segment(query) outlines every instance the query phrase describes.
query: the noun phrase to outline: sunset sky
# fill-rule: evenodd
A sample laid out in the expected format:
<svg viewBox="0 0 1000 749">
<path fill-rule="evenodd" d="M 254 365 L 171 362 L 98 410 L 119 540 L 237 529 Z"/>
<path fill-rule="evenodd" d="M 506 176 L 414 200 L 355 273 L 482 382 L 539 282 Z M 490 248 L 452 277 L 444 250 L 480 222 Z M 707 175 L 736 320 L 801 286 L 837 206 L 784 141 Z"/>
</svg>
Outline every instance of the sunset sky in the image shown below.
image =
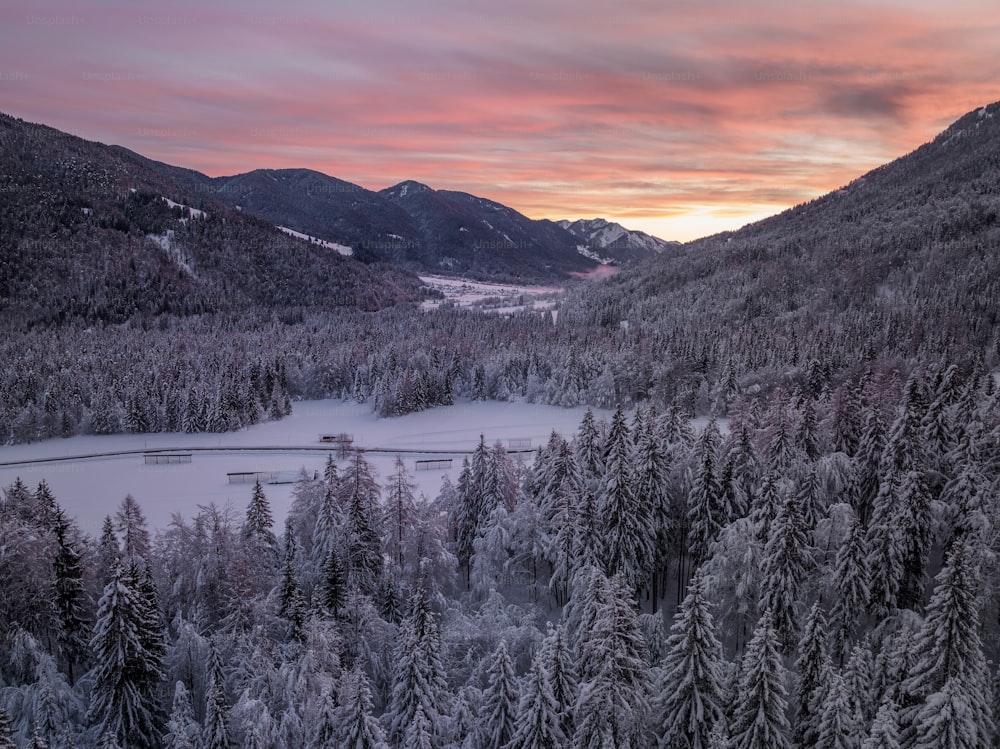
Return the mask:
<svg viewBox="0 0 1000 749">
<path fill-rule="evenodd" d="M 0 9 L 0 111 L 217 176 L 258 168 L 308 167 L 376 190 L 409 178 L 498 200 L 536 218 L 606 217 L 669 239 L 690 239 L 746 223 L 825 192 L 924 143 L 961 114 L 1000 98 L 1000 4 L 993 0 L 878 0 L 874 2 L 605 0 L 456 0 L 236 2 L 175 2 L 6 0 Z"/>
</svg>

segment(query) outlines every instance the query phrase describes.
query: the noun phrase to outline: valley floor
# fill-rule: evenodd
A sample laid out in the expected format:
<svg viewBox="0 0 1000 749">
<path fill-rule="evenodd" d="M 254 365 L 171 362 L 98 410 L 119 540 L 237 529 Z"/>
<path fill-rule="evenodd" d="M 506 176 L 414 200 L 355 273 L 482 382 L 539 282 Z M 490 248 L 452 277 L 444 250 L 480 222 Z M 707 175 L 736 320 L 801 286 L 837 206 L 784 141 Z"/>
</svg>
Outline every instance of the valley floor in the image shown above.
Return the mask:
<svg viewBox="0 0 1000 749">
<path fill-rule="evenodd" d="M 202 504 L 228 505 L 241 516 L 253 490 L 250 484 L 229 484 L 226 473 L 258 471 L 305 472 L 321 471 L 329 451 L 321 450 L 321 433 L 349 433 L 358 447 L 374 451 L 366 456 L 377 467 L 380 482 L 390 474 L 397 454 L 402 456 L 417 487 L 417 495 L 437 496 L 444 474 L 456 481 L 464 455 L 474 450 L 481 433 L 490 445 L 498 440 L 507 448 L 530 444 L 529 450 L 545 443 L 553 429 L 568 437 L 575 431 L 586 409 L 582 407 L 568 409 L 526 403 L 464 402 L 395 418 L 378 418 L 366 404 L 326 400 L 296 402 L 293 414 L 280 421 L 263 423 L 234 433 L 91 435 L 0 447 L 0 487 L 10 486 L 18 476 L 32 489 L 44 478 L 63 507 L 78 520 L 83 530 L 96 536 L 106 515 L 114 512 L 125 495 L 131 493 L 143 508 L 152 529 L 166 528 L 175 512 L 190 519 Z M 141 450 L 216 448 L 194 452 L 191 463 L 172 465 L 146 465 Z M 267 484 L 265 488 L 279 529 L 292 500 L 293 484 Z M 414 470 L 417 459 L 453 457 L 451 470 Z M 106 457 L 86 457 L 125 451 L 140 451 Z M 595 410 L 597 419 L 608 419 L 611 413 Z M 270 448 L 258 452 L 246 448 Z"/>
</svg>

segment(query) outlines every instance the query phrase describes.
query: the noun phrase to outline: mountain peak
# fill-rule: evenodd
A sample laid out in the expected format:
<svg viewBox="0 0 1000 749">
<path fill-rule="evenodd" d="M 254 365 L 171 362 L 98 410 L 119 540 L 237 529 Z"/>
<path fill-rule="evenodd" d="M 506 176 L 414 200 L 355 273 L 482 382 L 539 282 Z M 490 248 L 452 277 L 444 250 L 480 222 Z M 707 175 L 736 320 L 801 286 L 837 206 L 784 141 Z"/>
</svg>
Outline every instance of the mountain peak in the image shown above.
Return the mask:
<svg viewBox="0 0 1000 749">
<path fill-rule="evenodd" d="M 423 192 L 433 192 L 433 189 L 427 185 L 414 180 L 406 180 L 380 191 L 380 194 L 390 199 L 396 199 L 405 197 L 412 194 Z"/>
<path fill-rule="evenodd" d="M 630 230 L 615 222 L 602 218 L 566 220 L 558 221 L 558 225 L 585 243 L 589 251 L 606 260 L 621 261 L 633 261 L 661 253 L 678 245 L 676 242 L 669 242 L 637 230 Z"/>
</svg>

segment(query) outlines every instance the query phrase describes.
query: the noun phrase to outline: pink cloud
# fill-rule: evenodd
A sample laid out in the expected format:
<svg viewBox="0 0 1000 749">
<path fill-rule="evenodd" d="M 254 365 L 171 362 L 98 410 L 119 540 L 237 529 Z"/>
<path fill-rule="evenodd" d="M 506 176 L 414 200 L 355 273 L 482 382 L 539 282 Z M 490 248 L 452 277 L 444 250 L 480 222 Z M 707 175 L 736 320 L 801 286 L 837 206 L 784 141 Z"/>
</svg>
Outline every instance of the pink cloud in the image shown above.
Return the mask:
<svg viewBox="0 0 1000 749">
<path fill-rule="evenodd" d="M 518 0 L 484 5 L 445 0 L 417 5 L 377 1 L 335 7 L 296 1 L 279 7 L 259 2 L 205 5 L 184 0 L 162 7 L 116 1 L 97 4 L 52 1 L 7 5 L 0 13 L 0 109 L 215 175 L 262 167 L 308 166 L 376 189 L 406 178 L 487 195 L 533 216 L 603 215 L 667 232 L 674 217 L 684 239 L 813 197 L 921 144 L 963 112 L 997 98 L 1000 7 L 970 0 L 942 8 L 929 4 L 808 5 L 777 0 L 756 5 L 752 19 L 732 0 L 673 6 L 631 0 L 621 3 L 532 4 Z"/>
</svg>

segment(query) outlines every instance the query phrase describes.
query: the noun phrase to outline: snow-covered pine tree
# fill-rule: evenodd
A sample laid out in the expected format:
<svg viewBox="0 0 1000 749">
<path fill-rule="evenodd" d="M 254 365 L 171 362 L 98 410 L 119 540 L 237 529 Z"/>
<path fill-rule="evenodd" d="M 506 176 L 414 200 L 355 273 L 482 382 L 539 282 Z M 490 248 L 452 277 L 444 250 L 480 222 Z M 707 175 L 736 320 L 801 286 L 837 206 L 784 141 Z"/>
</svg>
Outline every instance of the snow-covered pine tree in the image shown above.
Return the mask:
<svg viewBox="0 0 1000 749">
<path fill-rule="evenodd" d="M 576 505 L 579 495 L 570 477 L 565 477 L 556 489 L 550 505 L 551 514 L 545 526 L 547 531 L 543 539 L 545 546 L 545 554 L 551 565 L 552 569 L 549 585 L 558 604 L 565 605 L 569 595 L 569 584 L 577 568 L 577 543 L 582 531 L 579 524 L 579 511 Z"/>
<path fill-rule="evenodd" d="M 347 578 L 346 571 L 340 557 L 340 552 L 336 547 L 329 549 L 328 556 L 316 593 L 320 607 L 328 616 L 339 617 L 347 601 Z"/>
<path fill-rule="evenodd" d="M 916 609 L 922 603 L 927 580 L 926 566 L 931 546 L 931 494 L 924 472 L 922 468 L 909 470 L 903 475 L 898 502 L 903 515 L 895 520 L 900 526 L 903 541 L 902 554 L 903 567 L 898 600 L 900 608 Z"/>
<path fill-rule="evenodd" d="M 457 559 L 467 586 L 470 578 L 471 562 L 479 519 L 479 496 L 473 476 L 472 467 L 467 456 L 463 461 L 456 487 L 456 503 L 451 521 L 454 529 Z M 485 441 L 481 436 L 480 447 L 485 452 Z"/>
<path fill-rule="evenodd" d="M 286 521 L 284 559 L 281 580 L 278 587 L 278 616 L 287 620 L 290 626 L 290 635 L 293 640 L 303 641 L 305 636 L 305 624 L 308 617 L 308 604 L 299 581 L 296 566 L 297 547 L 290 517 Z"/>
<path fill-rule="evenodd" d="M 109 735 L 122 744 L 138 746 L 156 746 L 159 741 L 159 719 L 154 698 L 156 689 L 161 678 L 162 652 L 149 646 L 157 635 L 148 631 L 149 621 L 146 602 L 141 592 L 134 587 L 135 577 L 119 566 L 105 588 L 99 603 L 92 645 L 96 661 L 88 717 L 99 735 Z"/>
<path fill-rule="evenodd" d="M 749 517 L 755 528 L 758 540 L 765 545 L 770 535 L 771 528 L 778 514 L 783 500 L 776 475 L 769 470 L 762 480 L 761 486 L 751 500 Z"/>
<path fill-rule="evenodd" d="M 806 397 L 801 410 L 800 419 L 795 441 L 799 450 L 803 452 L 808 460 L 813 461 L 821 454 L 820 439 L 814 400 L 810 397 Z"/>
<path fill-rule="evenodd" d="M 745 516 L 749 511 L 756 493 L 761 471 L 760 460 L 753 442 L 748 424 L 742 423 L 738 436 L 729 453 L 727 461 L 732 463 L 732 480 L 736 494 L 739 499 L 739 506 L 734 508 L 733 518 Z"/>
<path fill-rule="evenodd" d="M 974 703 L 975 695 L 972 700 L 960 678 L 948 677 L 943 686 L 929 696 L 915 718 L 911 733 L 907 732 L 904 736 L 912 736 L 911 743 L 903 743 L 916 749 L 937 749 L 942 746 L 951 749 L 977 749 L 988 746 L 989 732 L 984 735 L 979 711 Z"/>
<path fill-rule="evenodd" d="M 150 537 L 144 514 L 140 506 L 131 494 L 127 494 L 120 505 L 115 517 L 115 530 L 121 534 L 122 542 L 122 553 L 126 559 L 140 557 L 145 560 L 149 560 L 150 544 Z"/>
<path fill-rule="evenodd" d="M 259 480 L 256 480 L 251 499 L 246 512 L 246 516 L 243 528 L 244 539 L 257 541 L 272 549 L 276 548 L 277 542 L 273 532 L 274 520 L 270 505 Z"/>
<path fill-rule="evenodd" d="M 648 526 L 643 526 L 644 519 L 639 511 L 634 486 L 631 440 L 623 411 L 619 407 L 613 417 L 604 453 L 605 468 L 598 494 L 598 513 L 602 552 L 603 565 L 607 575 L 621 574 L 633 589 L 638 589 L 644 580 L 648 562 L 652 557 L 652 543 Z"/>
<path fill-rule="evenodd" d="M 855 508 L 862 526 L 867 527 L 878 495 L 882 476 L 881 462 L 885 447 L 885 428 L 879 407 L 877 402 L 864 411 L 864 422 L 854 460 L 857 467 L 857 504 Z"/>
<path fill-rule="evenodd" d="M 348 749 L 388 749 L 384 732 L 373 715 L 373 702 L 368 680 L 363 670 L 356 668 L 350 676 L 348 688 L 344 690 L 343 705 L 337 710 L 342 727 L 338 746 Z"/>
<path fill-rule="evenodd" d="M 74 667 L 85 660 L 88 653 L 88 616 L 86 611 L 87 597 L 84 581 L 84 570 L 81 556 L 73 536 L 73 524 L 61 507 L 55 505 L 52 524 L 57 544 L 56 554 L 53 561 L 54 585 L 54 603 L 56 611 L 59 644 L 70 682 L 74 681 Z"/>
<path fill-rule="evenodd" d="M 574 449 L 577 461 L 583 473 L 585 479 L 595 481 L 603 472 L 603 457 L 601 447 L 601 438 L 592 409 L 588 408 L 583 417 L 574 441 Z"/>
<path fill-rule="evenodd" d="M 764 551 L 762 592 L 760 604 L 761 610 L 771 610 L 772 623 L 778 636 L 780 649 L 786 654 L 791 652 L 798 638 L 798 616 L 797 612 L 799 589 L 807 570 L 808 556 L 808 541 L 805 526 L 795 497 L 790 495 L 783 500 L 772 526 Z"/>
<path fill-rule="evenodd" d="M 394 469 L 386 484 L 382 524 L 384 531 L 383 548 L 387 557 L 400 573 L 406 568 L 405 552 L 407 547 L 407 535 L 416 529 L 416 509 L 414 497 L 415 486 L 412 482 L 401 457 L 397 456 L 394 465 Z"/>
<path fill-rule="evenodd" d="M 487 672 L 487 686 L 483 693 L 481 711 L 483 716 L 481 728 L 479 745 L 485 749 L 504 749 L 514 736 L 519 701 L 513 665 L 508 652 L 506 640 L 501 640 L 496 650 L 493 654 Z"/>
<path fill-rule="evenodd" d="M 742 671 L 734 713 L 729 723 L 731 749 L 786 749 L 790 746 L 788 736 L 789 726 L 786 714 L 787 702 L 784 684 L 785 672 L 779 652 L 779 638 L 774 626 L 771 612 L 766 611 L 758 623 L 743 659 Z"/>
<path fill-rule="evenodd" d="M 164 738 L 164 749 L 201 749 L 201 732 L 200 727 L 195 720 L 189 693 L 182 681 L 176 681 L 172 705 L 172 710 L 166 725 L 167 732 Z"/>
<path fill-rule="evenodd" d="M 771 472 L 781 475 L 786 475 L 789 469 L 797 460 L 797 447 L 793 442 L 789 433 L 786 414 L 782 412 L 784 410 L 779 407 L 775 416 L 777 424 L 768 447 L 768 466 Z"/>
<path fill-rule="evenodd" d="M 915 643 L 915 662 L 902 687 L 906 702 L 900 713 L 901 741 L 904 747 L 927 746 L 928 730 L 936 737 L 953 736 L 960 747 L 985 746 L 994 734 L 988 669 L 979 632 L 980 606 L 977 596 L 980 565 L 978 547 L 967 541 L 953 546 L 945 565 L 935 579 L 936 583 L 923 623 Z"/>
<path fill-rule="evenodd" d="M 581 674 L 580 689 L 574 715 L 576 726 L 573 739 L 574 746 L 589 746 L 596 740 L 611 740 L 622 746 L 630 746 L 640 741 L 648 716 L 650 679 L 644 634 L 639 625 L 631 583 L 619 574 L 606 581 L 598 569 L 592 572 L 592 586 L 595 590 L 580 627 Z"/>
<path fill-rule="evenodd" d="M 813 746 L 817 749 L 859 749 L 862 731 L 862 719 L 854 710 L 849 697 L 849 689 L 840 673 L 832 671 L 829 677 L 830 681 L 819 722 L 816 742 Z"/>
<path fill-rule="evenodd" d="M 655 575 L 661 555 L 658 551 L 658 543 L 667 539 L 669 532 L 669 514 L 670 499 L 668 486 L 671 464 L 671 457 L 657 435 L 655 421 L 649 418 L 635 436 L 634 459 L 634 489 L 638 520 L 645 529 L 644 537 L 640 537 L 639 547 L 649 553 L 647 558 L 639 560 L 647 579 L 643 585 L 655 600 L 658 593 Z"/>
<path fill-rule="evenodd" d="M 424 711 L 423 707 L 418 704 L 415 708 L 413 718 L 406 726 L 402 741 L 399 745 L 401 749 L 434 749 L 435 745 L 433 728 Z"/>
<path fill-rule="evenodd" d="M 901 749 L 897 717 L 898 710 L 896 704 L 890 700 L 882 703 L 867 735 L 862 744 L 862 749 Z"/>
<path fill-rule="evenodd" d="M 905 549 L 906 543 L 899 521 L 902 511 L 898 498 L 898 475 L 888 474 L 882 477 L 872 509 L 871 519 L 866 532 L 866 544 L 869 556 L 868 565 L 870 572 L 870 613 L 873 619 L 881 621 L 897 609 L 899 592 L 905 570 Z"/>
<path fill-rule="evenodd" d="M 375 594 L 383 568 L 383 559 L 381 545 L 380 510 L 380 490 L 375 478 L 373 466 L 365 459 L 360 451 L 355 451 L 344 475 L 342 484 L 346 495 L 346 523 L 348 575 L 353 585 L 360 591 L 367 594 Z"/>
<path fill-rule="evenodd" d="M 681 607 L 675 615 L 656 692 L 660 697 L 655 709 L 653 730 L 661 749 L 708 749 L 710 735 L 714 726 L 722 721 L 725 703 L 722 647 L 716 636 L 713 620 L 706 597 L 703 573 L 699 568 L 692 579 Z"/>
<path fill-rule="evenodd" d="M 573 713 L 578 696 L 579 688 L 576 664 L 566 635 L 565 626 L 561 622 L 548 632 L 542 646 L 539 656 L 555 702 L 560 732 L 568 740 L 574 733 Z"/>
<path fill-rule="evenodd" d="M 229 707 L 225 693 L 225 678 L 218 649 L 213 639 L 210 644 L 207 668 L 207 679 L 205 721 L 203 737 L 204 749 L 229 749 L 231 744 L 228 712 Z"/>
<path fill-rule="evenodd" d="M 868 553 L 864 531 L 856 515 L 853 515 L 847 535 L 838 550 L 834 578 L 834 588 L 836 596 L 831 613 L 834 639 L 834 652 L 842 666 L 846 655 L 848 644 L 853 637 L 858 623 L 865 614 L 870 595 L 869 580 Z"/>
<path fill-rule="evenodd" d="M 431 734 L 437 736 L 443 732 L 442 717 L 447 714 L 447 687 L 440 657 L 440 637 L 436 617 L 430 608 L 423 585 L 418 585 L 411 598 L 409 614 L 401 624 L 394 655 L 393 686 L 388 709 L 383 719 L 388 726 L 388 739 L 397 744 L 407 736 L 419 713 L 427 723 Z"/>
<path fill-rule="evenodd" d="M 858 717 L 859 724 L 865 727 L 869 725 L 874 717 L 875 706 L 878 702 L 878 695 L 874 694 L 873 683 L 874 658 L 866 638 L 853 646 L 846 666 L 842 672 L 852 713 Z"/>
<path fill-rule="evenodd" d="M 695 451 L 696 471 L 687 499 L 687 521 L 688 525 L 687 548 L 691 569 L 696 569 L 708 559 L 711 544 L 717 539 L 720 530 L 727 520 L 724 516 L 722 489 L 716 465 L 719 446 L 721 440 L 716 421 L 713 419 L 707 424 L 700 437 Z"/>
<path fill-rule="evenodd" d="M 810 533 L 815 530 L 818 523 L 828 513 L 825 505 L 823 488 L 820 479 L 820 472 L 815 464 L 808 464 L 797 484 L 795 495 L 805 527 Z"/>
<path fill-rule="evenodd" d="M 506 749 L 558 749 L 564 746 L 567 739 L 560 726 L 560 707 L 554 694 L 547 673 L 544 650 L 534 659 L 521 696 L 513 736 Z"/>
<path fill-rule="evenodd" d="M 0 707 L 0 749 L 17 749 L 13 739 L 13 722 L 10 715 L 6 709 Z"/>
<path fill-rule="evenodd" d="M 825 699 L 829 672 L 831 668 L 826 643 L 826 622 L 820 602 L 816 601 L 813 605 L 807 618 L 798 648 L 798 656 L 795 665 L 798 676 L 798 710 L 796 718 L 794 735 L 796 744 L 803 747 L 814 746 L 818 738 L 819 724 Z"/>
</svg>

